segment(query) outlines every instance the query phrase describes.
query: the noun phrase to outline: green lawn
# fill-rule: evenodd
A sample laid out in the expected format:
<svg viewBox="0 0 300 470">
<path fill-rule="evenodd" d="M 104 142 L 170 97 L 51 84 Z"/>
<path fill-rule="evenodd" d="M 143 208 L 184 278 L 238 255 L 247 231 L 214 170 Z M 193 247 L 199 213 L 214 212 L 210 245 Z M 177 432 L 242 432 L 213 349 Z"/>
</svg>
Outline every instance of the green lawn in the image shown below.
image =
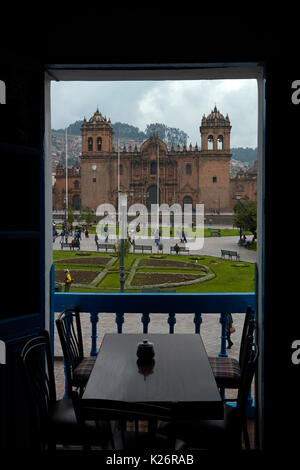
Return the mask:
<svg viewBox="0 0 300 470">
<path fill-rule="evenodd" d="M 208 256 L 164 255 L 162 259 L 166 260 L 183 261 L 192 263 L 193 258 L 198 258 L 198 264 L 208 266 L 215 274 L 215 278 L 201 283 L 177 287 L 176 289 L 178 293 L 195 293 L 200 292 L 205 293 L 228 292 L 254 292 L 255 275 L 254 272 L 254 264 L 246 262 L 236 262 Z M 72 269 L 91 270 L 100 270 L 106 268 L 102 264 L 101 267 L 93 265 L 88 266 L 87 261 L 83 264 L 68 264 L 69 259 L 89 257 L 109 258 L 111 254 L 91 252 L 80 252 L 80 256 L 75 252 L 63 252 L 59 250 L 53 250 L 53 262 L 66 259 L 66 263 L 56 265 L 55 269 L 64 269 L 68 267 L 72 274 Z M 109 267 L 107 275 L 97 287 L 93 287 L 79 288 L 75 286 L 71 286 L 71 292 L 119 292 L 120 285 L 119 260 L 116 260 L 115 264 Z M 162 266 L 157 268 L 144 266 L 139 268 L 136 272 L 155 272 L 166 273 L 170 272 L 201 273 L 202 271 L 198 269 L 194 269 L 191 263 L 191 267 L 181 270 L 177 267 Z M 125 259 L 125 270 L 127 276 L 133 262 L 137 259 L 161 259 L 152 255 L 128 254 Z M 140 292 L 136 290 L 126 290 L 126 292 Z"/>
</svg>

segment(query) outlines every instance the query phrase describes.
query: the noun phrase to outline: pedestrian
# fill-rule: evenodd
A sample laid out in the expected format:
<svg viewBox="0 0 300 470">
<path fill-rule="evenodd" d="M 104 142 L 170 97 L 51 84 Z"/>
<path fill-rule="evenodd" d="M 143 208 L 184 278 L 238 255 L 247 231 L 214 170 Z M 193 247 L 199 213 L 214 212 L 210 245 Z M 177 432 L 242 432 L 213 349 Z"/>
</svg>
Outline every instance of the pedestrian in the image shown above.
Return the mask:
<svg viewBox="0 0 300 470">
<path fill-rule="evenodd" d="M 187 243 L 186 235 L 184 230 L 182 230 L 181 238 L 181 242 L 183 242 Z"/>
<path fill-rule="evenodd" d="M 60 243 L 62 244 L 64 241 L 64 231 L 62 230 L 60 234 Z"/>
<path fill-rule="evenodd" d="M 228 318 L 226 330 L 226 335 L 228 343 L 227 349 L 231 349 L 232 345 L 234 344 L 231 340 L 231 334 L 235 332 L 235 328 L 233 325 L 233 321 L 232 314 L 229 313 L 228 316 Z"/>
<path fill-rule="evenodd" d="M 57 235 L 58 237 L 58 233 L 56 229 L 57 228 L 53 228 L 53 243 L 55 242 Z"/>
<path fill-rule="evenodd" d="M 69 292 L 70 290 L 71 283 L 73 282 L 72 280 L 70 271 L 67 269 L 63 272 L 65 272 L 65 281 L 64 279 L 65 287 L 65 292 Z"/>
<path fill-rule="evenodd" d="M 96 246 L 98 244 L 98 240 L 99 238 L 97 233 L 95 233 L 95 240 Z"/>
<path fill-rule="evenodd" d="M 108 230 L 108 225 L 107 223 L 104 227 L 105 241 L 106 242 L 108 242 L 109 235 Z"/>
<path fill-rule="evenodd" d="M 131 237 L 131 243 L 134 247 L 135 245 L 135 234 L 134 230 L 132 230 Z"/>
<path fill-rule="evenodd" d="M 159 230 L 156 230 L 155 233 L 155 243 L 158 248 L 160 240 Z"/>
<path fill-rule="evenodd" d="M 178 256 L 179 251 L 179 247 L 177 242 L 174 247 L 174 250 Z"/>
</svg>

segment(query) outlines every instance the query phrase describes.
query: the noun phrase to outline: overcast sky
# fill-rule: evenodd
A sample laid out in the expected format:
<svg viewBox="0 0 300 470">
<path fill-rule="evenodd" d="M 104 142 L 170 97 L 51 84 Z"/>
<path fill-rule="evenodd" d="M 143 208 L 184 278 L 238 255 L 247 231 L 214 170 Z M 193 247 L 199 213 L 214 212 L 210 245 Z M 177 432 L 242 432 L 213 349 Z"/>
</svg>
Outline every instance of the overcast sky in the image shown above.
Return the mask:
<svg viewBox="0 0 300 470">
<path fill-rule="evenodd" d="M 215 105 L 224 116 L 228 115 L 232 124 L 231 137 L 231 147 L 257 147 L 257 80 L 230 80 L 135 81 L 85 82 L 52 82 L 51 91 L 51 129 L 57 129 L 64 128 L 76 121 L 90 118 L 98 107 L 103 116 L 111 119 L 112 123 L 119 122 L 126 123 L 138 127 L 140 131 L 144 131 L 147 124 L 158 122 L 182 130 L 188 134 L 188 144 L 200 144 L 199 128 L 203 115 L 208 115 Z"/>
</svg>

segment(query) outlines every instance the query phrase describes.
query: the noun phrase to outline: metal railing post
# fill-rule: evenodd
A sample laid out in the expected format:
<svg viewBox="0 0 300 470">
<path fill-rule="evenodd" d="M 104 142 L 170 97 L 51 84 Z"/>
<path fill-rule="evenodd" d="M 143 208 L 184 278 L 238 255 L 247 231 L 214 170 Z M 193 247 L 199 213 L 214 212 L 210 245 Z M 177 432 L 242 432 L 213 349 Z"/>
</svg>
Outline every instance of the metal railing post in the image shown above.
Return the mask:
<svg viewBox="0 0 300 470">
<path fill-rule="evenodd" d="M 150 313 L 148 312 L 142 314 L 141 322 L 143 323 L 143 333 L 146 334 L 148 333 L 148 325 L 150 322 Z"/>
<path fill-rule="evenodd" d="M 91 336 L 92 342 L 91 347 L 90 356 L 97 356 L 98 352 L 97 345 L 97 337 L 98 339 L 97 330 L 97 324 L 99 320 L 99 316 L 98 312 L 90 312 L 90 319 L 92 326 L 92 332 Z"/>
<path fill-rule="evenodd" d="M 170 312 L 172 313 L 169 313 L 168 321 L 169 325 L 169 333 L 172 334 L 174 333 L 174 326 L 176 323 L 176 317 L 174 312 Z"/>
<path fill-rule="evenodd" d="M 228 357 L 228 355 L 226 349 L 226 345 L 227 333 L 226 328 L 227 330 L 228 317 L 227 313 L 221 313 L 219 322 L 220 322 L 222 326 L 221 331 L 221 348 L 220 352 L 218 356 L 221 357 Z"/>
<path fill-rule="evenodd" d="M 122 333 L 122 326 L 124 322 L 124 312 L 116 312 L 116 318 L 115 320 L 117 324 L 117 331 L 118 333 Z"/>
<path fill-rule="evenodd" d="M 194 314 L 194 321 L 193 319 L 195 326 L 195 332 L 196 334 L 200 334 L 200 330 L 202 322 L 202 317 L 201 313 L 198 313 L 198 312 Z"/>
</svg>

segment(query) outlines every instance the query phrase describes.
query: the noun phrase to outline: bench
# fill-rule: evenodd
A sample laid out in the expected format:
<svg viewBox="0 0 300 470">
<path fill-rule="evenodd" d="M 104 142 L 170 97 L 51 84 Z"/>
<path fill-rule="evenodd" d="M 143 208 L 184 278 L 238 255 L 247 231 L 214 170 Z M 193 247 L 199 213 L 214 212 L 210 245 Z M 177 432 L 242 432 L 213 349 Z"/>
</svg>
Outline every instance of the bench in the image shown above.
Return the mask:
<svg viewBox="0 0 300 470">
<path fill-rule="evenodd" d="M 210 235 L 211 237 L 216 236 L 220 237 L 221 235 L 221 231 L 219 230 L 210 230 Z"/>
<path fill-rule="evenodd" d="M 102 243 L 97 243 L 99 242 L 96 243 L 97 247 L 97 251 L 101 250 L 105 250 L 107 253 L 108 249 L 115 250 L 115 246 L 114 244 Z"/>
<path fill-rule="evenodd" d="M 152 246 L 150 245 L 136 245 L 135 243 L 134 248 L 134 253 L 137 250 L 142 250 L 142 254 L 145 251 L 150 251 L 152 254 Z"/>
<path fill-rule="evenodd" d="M 185 253 L 189 253 L 189 248 L 183 247 L 178 247 L 179 249 L 178 253 L 182 252 Z M 176 252 L 175 247 L 171 247 L 170 252 L 173 253 L 171 252 Z"/>
<path fill-rule="evenodd" d="M 80 250 L 80 243 L 73 244 L 68 242 L 69 243 L 63 242 L 59 245 L 61 245 L 61 250 L 63 250 L 63 248 L 67 247 L 67 248 L 69 247 L 71 252 L 72 248 L 74 252 L 75 247 L 76 248 L 79 250 Z"/>
<path fill-rule="evenodd" d="M 225 259 L 226 255 L 231 259 L 233 258 L 231 257 L 236 257 L 237 261 L 238 260 L 240 259 L 240 255 L 235 251 L 233 251 L 221 249 L 221 257 Z"/>
</svg>

